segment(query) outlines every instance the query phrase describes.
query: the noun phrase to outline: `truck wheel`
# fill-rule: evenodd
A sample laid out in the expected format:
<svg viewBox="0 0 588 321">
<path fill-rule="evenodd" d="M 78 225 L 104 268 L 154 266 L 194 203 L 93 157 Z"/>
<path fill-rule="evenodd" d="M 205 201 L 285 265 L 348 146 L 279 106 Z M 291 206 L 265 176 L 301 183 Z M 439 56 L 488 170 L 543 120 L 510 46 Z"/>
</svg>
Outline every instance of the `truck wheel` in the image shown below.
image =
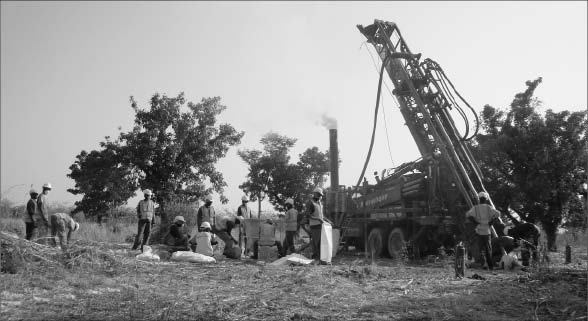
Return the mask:
<svg viewBox="0 0 588 321">
<path fill-rule="evenodd" d="M 383 252 L 385 251 L 384 236 L 384 231 L 380 228 L 375 228 L 370 231 L 368 238 L 368 253 L 373 253 L 373 257 L 378 257 L 382 256 Z"/>
<path fill-rule="evenodd" d="M 388 237 L 387 248 L 391 258 L 394 259 L 400 259 L 404 253 L 406 249 L 406 245 L 403 232 L 401 228 L 397 227 L 390 232 Z"/>
</svg>

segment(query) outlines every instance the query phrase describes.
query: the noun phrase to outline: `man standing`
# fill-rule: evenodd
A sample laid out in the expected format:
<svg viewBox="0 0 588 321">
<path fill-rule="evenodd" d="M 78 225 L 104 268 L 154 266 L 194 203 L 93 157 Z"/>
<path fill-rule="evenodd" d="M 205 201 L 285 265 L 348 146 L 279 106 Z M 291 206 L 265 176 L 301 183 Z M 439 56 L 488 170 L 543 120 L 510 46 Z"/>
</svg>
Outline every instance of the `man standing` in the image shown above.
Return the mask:
<svg viewBox="0 0 588 321">
<path fill-rule="evenodd" d="M 27 203 L 26 209 L 26 213 L 24 217 L 24 220 L 26 228 L 26 239 L 31 241 L 35 228 L 35 221 L 34 219 L 37 208 L 37 201 L 38 193 L 35 189 L 31 189 L 29 193 L 31 198 Z"/>
<path fill-rule="evenodd" d="M 203 222 L 208 222 L 211 226 L 212 232 L 216 233 L 215 227 L 216 219 L 215 211 L 212 205 L 212 195 L 207 195 L 205 199 L 205 204 L 198 209 L 197 216 L 197 226 L 201 226 Z"/>
<path fill-rule="evenodd" d="M 244 195 L 242 198 L 242 205 L 239 206 L 237 212 L 237 216 L 241 216 L 245 219 L 249 219 L 252 218 L 251 215 L 251 210 L 247 205 L 249 200 L 247 196 Z"/>
<path fill-rule="evenodd" d="M 37 206 L 35 218 L 35 225 L 37 232 L 37 236 L 38 240 L 37 243 L 42 244 L 48 244 L 49 230 L 50 225 L 49 220 L 48 205 L 48 195 L 52 188 L 51 183 L 45 183 L 42 188 L 43 188 L 41 195 L 37 199 Z"/>
<path fill-rule="evenodd" d="M 478 196 L 480 204 L 473 206 L 466 214 L 466 218 L 469 218 L 477 224 L 475 231 L 477 235 L 479 247 L 482 256 L 485 260 L 488 266 L 489 270 L 493 270 L 494 265 L 492 258 L 491 233 L 490 229 L 493 221 L 499 217 L 500 213 L 489 205 L 489 195 L 485 192 L 480 192 Z"/>
<path fill-rule="evenodd" d="M 294 202 L 293 198 L 288 198 L 285 202 L 285 206 L 287 210 L 285 216 L 285 229 L 286 235 L 282 255 L 285 256 L 289 253 L 287 252 L 290 251 L 290 254 L 295 252 L 294 241 L 294 237 L 297 231 L 298 227 L 298 214 L 297 210 L 293 208 Z"/>
<path fill-rule="evenodd" d="M 323 192 L 321 188 L 316 188 L 313 192 L 313 196 L 311 200 L 307 203 L 306 208 L 306 214 L 309 219 L 309 224 L 311 232 L 311 240 L 313 251 L 312 258 L 316 260 L 320 260 L 320 255 L 321 233 L 322 223 L 324 222 L 323 215 L 321 199 L 323 195 Z"/>
<path fill-rule="evenodd" d="M 139 219 L 138 226 L 138 231 L 133 245 L 132 250 L 136 250 L 140 246 L 141 253 L 143 251 L 143 246 L 147 244 L 150 234 L 151 229 L 153 222 L 155 211 L 155 203 L 151 199 L 152 195 L 152 191 L 147 188 L 144 192 L 144 200 L 139 201 L 137 208 L 137 214 Z"/>
</svg>

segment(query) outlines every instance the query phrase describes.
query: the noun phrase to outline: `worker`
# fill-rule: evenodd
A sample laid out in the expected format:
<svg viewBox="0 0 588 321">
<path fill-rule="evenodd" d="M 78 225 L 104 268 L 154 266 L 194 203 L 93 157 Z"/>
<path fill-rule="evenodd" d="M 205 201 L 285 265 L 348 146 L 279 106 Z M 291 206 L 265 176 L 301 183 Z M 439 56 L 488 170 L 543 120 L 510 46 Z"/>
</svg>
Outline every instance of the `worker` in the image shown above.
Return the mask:
<svg viewBox="0 0 588 321">
<path fill-rule="evenodd" d="M 310 228 L 311 236 L 311 240 L 313 251 L 312 258 L 316 260 L 320 260 L 321 228 L 324 221 L 322 210 L 322 206 L 321 199 L 323 196 L 323 192 L 321 188 L 314 189 L 312 199 L 307 203 L 306 208 L 306 215 L 308 216 L 308 220 Z"/>
<path fill-rule="evenodd" d="M 491 231 L 491 226 L 494 220 L 496 220 L 501 213 L 489 205 L 489 195 L 485 192 L 479 192 L 478 196 L 480 204 L 473 206 L 470 210 L 466 212 L 466 218 L 472 220 L 476 225 L 475 231 L 477 235 L 479 248 L 483 259 L 484 257 L 489 270 L 493 270 L 494 266 L 492 258 Z"/>
<path fill-rule="evenodd" d="M 252 218 L 252 214 L 251 210 L 247 205 L 249 201 L 248 197 L 245 195 L 241 197 L 242 203 L 238 208 L 237 212 L 237 216 L 241 216 L 245 219 L 249 219 Z"/>
<path fill-rule="evenodd" d="M 151 190 L 147 189 L 143 191 L 144 195 L 144 199 L 139 202 L 137 206 L 138 225 L 138 229 L 132 249 L 132 250 L 136 250 L 140 246 L 141 253 L 143 252 L 143 248 L 148 242 L 152 226 L 154 222 L 155 207 L 155 203 L 151 198 L 153 194 Z"/>
<path fill-rule="evenodd" d="M 211 195 L 207 195 L 205 198 L 205 204 L 198 209 L 197 216 L 197 226 L 201 226 L 203 222 L 208 222 L 211 226 L 211 230 L 216 233 L 214 230 L 216 225 L 215 223 L 216 217 L 214 208 L 212 205 L 213 200 Z"/>
<path fill-rule="evenodd" d="M 298 214 L 297 210 L 293 208 L 294 204 L 294 200 L 292 198 L 288 198 L 285 202 L 286 213 L 284 218 L 285 222 L 285 234 L 286 232 L 285 241 L 281 251 L 283 251 L 282 256 L 287 256 L 289 251 L 291 254 L 295 252 L 294 242 L 294 238 L 298 229 Z"/>
<path fill-rule="evenodd" d="M 184 251 L 188 250 L 188 242 L 190 238 L 190 235 L 183 232 L 182 228 L 185 224 L 185 220 L 183 216 L 176 216 L 173 221 L 169 228 L 169 231 L 164 240 L 164 242 L 166 245 L 174 247 L 175 250 L 182 250 Z"/>
<path fill-rule="evenodd" d="M 51 238 L 52 244 L 55 248 L 57 245 L 56 238 L 55 240 L 56 234 L 59 239 L 61 249 L 65 250 L 66 249 L 72 234 L 79 229 L 79 223 L 75 222 L 68 214 L 64 213 L 55 213 L 50 216 L 51 226 Z"/>
<path fill-rule="evenodd" d="M 49 209 L 48 199 L 48 195 L 52 188 L 51 183 L 45 183 L 42 187 L 42 193 L 38 196 L 37 201 L 37 205 L 35 219 L 35 226 L 38 240 L 37 243 L 42 244 L 48 244 L 49 232 L 50 225 L 48 209 Z"/>
<path fill-rule="evenodd" d="M 240 236 L 239 236 L 241 243 L 242 254 L 249 255 L 246 245 L 248 241 L 248 237 L 245 232 L 245 219 L 252 219 L 252 213 L 251 209 L 247 205 L 250 199 L 245 195 L 241 197 L 242 203 L 237 210 L 237 219 L 235 222 L 238 226 Z"/>
<path fill-rule="evenodd" d="M 195 252 L 203 255 L 212 256 L 214 255 L 213 245 L 218 244 L 215 237 L 211 230 L 211 224 L 205 220 L 200 226 L 199 230 L 190 241 L 193 247 L 195 247 Z"/>
<path fill-rule="evenodd" d="M 31 197 L 27 203 L 26 210 L 24 217 L 26 236 L 26 240 L 31 240 L 35 231 L 35 215 L 37 208 L 37 199 L 39 194 L 34 188 L 29 191 L 30 198 Z"/>
</svg>

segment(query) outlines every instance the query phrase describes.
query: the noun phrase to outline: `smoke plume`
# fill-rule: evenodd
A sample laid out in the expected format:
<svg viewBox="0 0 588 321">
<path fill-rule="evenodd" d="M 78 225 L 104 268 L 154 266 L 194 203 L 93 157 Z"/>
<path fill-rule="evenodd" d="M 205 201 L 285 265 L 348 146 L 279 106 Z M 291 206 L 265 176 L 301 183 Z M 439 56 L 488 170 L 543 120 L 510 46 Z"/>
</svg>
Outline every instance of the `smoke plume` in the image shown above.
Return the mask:
<svg viewBox="0 0 588 321">
<path fill-rule="evenodd" d="M 334 118 L 327 116 L 329 115 L 324 114 L 323 113 L 321 117 L 322 119 L 320 124 L 328 129 L 337 129 L 337 120 Z"/>
</svg>

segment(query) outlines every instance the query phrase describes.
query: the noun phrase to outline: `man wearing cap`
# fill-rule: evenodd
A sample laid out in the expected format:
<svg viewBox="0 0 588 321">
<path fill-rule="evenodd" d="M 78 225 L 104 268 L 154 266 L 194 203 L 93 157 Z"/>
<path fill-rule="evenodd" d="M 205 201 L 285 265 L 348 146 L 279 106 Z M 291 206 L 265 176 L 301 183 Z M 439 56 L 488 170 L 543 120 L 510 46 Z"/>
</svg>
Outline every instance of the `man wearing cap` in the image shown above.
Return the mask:
<svg viewBox="0 0 588 321">
<path fill-rule="evenodd" d="M 167 235 L 165 239 L 165 244 L 176 248 L 180 250 L 188 250 L 188 242 L 190 235 L 185 233 L 182 229 L 185 223 L 185 220 L 183 216 L 176 216 L 172 224 L 169 229 L 169 233 Z"/>
<path fill-rule="evenodd" d="M 247 196 L 245 195 L 240 199 L 242 200 L 242 204 L 238 207 L 237 214 L 237 216 L 240 216 L 244 218 L 244 219 L 248 219 L 252 218 L 251 210 L 247 205 L 249 200 Z"/>
<path fill-rule="evenodd" d="M 37 201 L 37 205 L 35 217 L 35 226 L 37 231 L 37 235 L 38 239 L 37 243 L 42 244 L 48 244 L 47 239 L 49 236 L 49 230 L 50 226 L 48 208 L 48 195 L 52 188 L 51 183 L 45 183 L 42 188 L 42 193 L 38 196 Z"/>
<path fill-rule="evenodd" d="M 306 215 L 308 216 L 311 235 L 311 240 L 313 251 L 312 259 L 320 260 L 320 251 L 321 233 L 322 223 L 324 222 L 321 199 L 323 195 L 323 192 L 321 188 L 316 188 L 313 192 L 313 196 L 311 200 L 306 204 Z"/>
<path fill-rule="evenodd" d="M 234 223 L 239 224 L 239 230 L 242 252 L 247 252 L 247 246 L 248 238 L 245 234 L 245 224 L 244 219 L 252 219 L 252 214 L 251 209 L 247 206 L 249 199 L 245 194 L 241 199 L 243 203 L 238 207 L 237 212 L 237 219 Z M 243 254 L 249 254 L 248 252 Z"/>
<path fill-rule="evenodd" d="M 203 222 L 208 222 L 211 226 L 212 231 L 214 231 L 215 224 L 216 218 L 214 207 L 212 205 L 212 197 L 211 195 L 207 195 L 205 199 L 205 204 L 199 208 L 198 212 L 197 213 L 197 222 L 198 226 L 201 226 Z"/>
<path fill-rule="evenodd" d="M 26 209 L 26 213 L 23 219 L 24 219 L 26 231 L 26 239 L 31 240 L 35 231 L 35 215 L 37 208 L 37 201 L 38 193 L 35 189 L 31 189 L 29 192 L 31 198 L 27 203 Z"/>
<path fill-rule="evenodd" d="M 285 229 L 286 235 L 284 244 L 282 248 L 283 251 L 282 256 L 288 255 L 289 250 L 290 254 L 295 252 L 294 242 L 294 238 L 298 228 L 298 214 L 297 210 L 293 208 L 294 202 L 293 198 L 288 198 L 285 202 L 285 206 L 287 210 L 285 214 Z"/>
<path fill-rule="evenodd" d="M 71 234 L 79 229 L 79 223 L 75 222 L 68 214 L 64 213 L 55 213 L 50 216 L 51 226 L 51 239 L 53 247 L 57 246 L 55 237 L 58 236 L 60 243 L 61 249 L 66 249 L 67 246 L 71 237 Z M 67 229 L 67 234 L 65 233 Z"/>
<path fill-rule="evenodd" d="M 203 222 L 200 226 L 199 230 L 189 242 L 195 247 L 195 252 L 201 254 L 209 256 L 213 256 L 214 252 L 213 245 L 218 244 L 214 236 L 211 232 L 211 226 L 209 222 Z"/>
<path fill-rule="evenodd" d="M 494 266 L 492 258 L 491 233 L 490 229 L 493 221 L 500 217 L 500 212 L 489 205 L 489 195 L 485 192 L 480 192 L 478 196 L 480 204 L 473 206 L 466 214 L 466 218 L 468 218 L 477 224 L 475 230 L 477 235 L 478 243 L 482 258 L 485 258 L 489 270 L 493 270 Z"/>
<path fill-rule="evenodd" d="M 147 188 L 144 192 L 144 200 L 139 201 L 137 208 L 137 214 L 139 219 L 138 226 L 138 231 L 133 245 L 132 250 L 136 250 L 140 246 L 141 252 L 143 252 L 143 246 L 147 244 L 150 234 L 151 229 L 153 222 L 155 211 L 155 203 L 151 199 L 152 195 L 152 191 Z"/>
</svg>

